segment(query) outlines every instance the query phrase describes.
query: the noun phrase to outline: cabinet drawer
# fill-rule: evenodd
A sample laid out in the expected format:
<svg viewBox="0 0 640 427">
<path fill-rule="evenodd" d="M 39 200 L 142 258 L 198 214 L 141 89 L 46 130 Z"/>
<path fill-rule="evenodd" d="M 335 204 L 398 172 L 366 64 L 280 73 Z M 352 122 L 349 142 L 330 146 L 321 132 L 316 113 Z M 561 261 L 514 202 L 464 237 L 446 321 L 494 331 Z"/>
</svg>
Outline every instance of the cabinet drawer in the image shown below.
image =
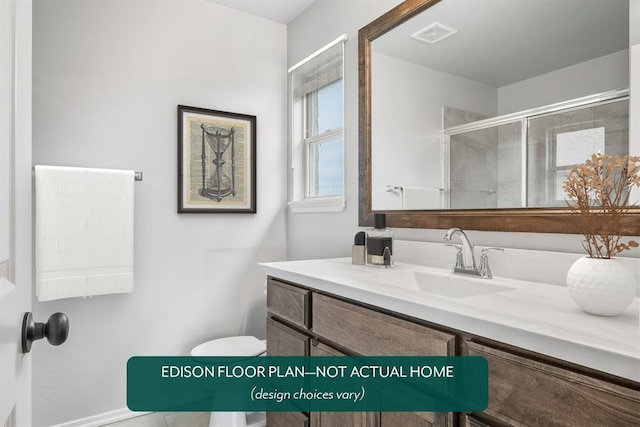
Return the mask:
<svg viewBox="0 0 640 427">
<path fill-rule="evenodd" d="M 596 379 L 565 369 L 473 342 L 467 342 L 467 355 L 486 357 L 489 367 L 489 406 L 484 413 L 508 425 L 519 426 L 617 426 L 638 426 L 638 414 L 640 414 L 640 390 L 631 389 Z"/>
<path fill-rule="evenodd" d="M 271 319 L 267 319 L 266 330 L 267 328 L 267 356 L 309 356 L 309 337 L 306 336 L 282 324 Z"/>
<path fill-rule="evenodd" d="M 361 355 L 378 355 L 387 356 L 398 355 L 453 356 L 455 351 L 455 336 L 404 320 L 326 296 L 315 294 L 313 300 L 313 332 L 341 346 L 348 348 Z"/>
<path fill-rule="evenodd" d="M 299 412 L 267 412 L 266 417 L 267 423 L 267 427 L 309 427 L 309 421 L 308 417 L 304 414 Z"/>
<path fill-rule="evenodd" d="M 311 295 L 311 291 L 280 282 L 273 279 L 269 278 L 267 282 L 267 307 L 269 312 L 293 323 L 308 329 L 311 325 L 309 311 Z"/>
</svg>

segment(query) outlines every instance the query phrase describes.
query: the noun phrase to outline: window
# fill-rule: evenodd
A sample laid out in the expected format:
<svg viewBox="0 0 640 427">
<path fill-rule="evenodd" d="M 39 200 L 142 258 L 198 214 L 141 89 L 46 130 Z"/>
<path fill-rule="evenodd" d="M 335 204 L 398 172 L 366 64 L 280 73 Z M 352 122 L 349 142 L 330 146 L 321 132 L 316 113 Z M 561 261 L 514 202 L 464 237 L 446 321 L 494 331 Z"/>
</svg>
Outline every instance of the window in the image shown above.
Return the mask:
<svg viewBox="0 0 640 427">
<path fill-rule="evenodd" d="M 339 211 L 344 208 L 344 142 L 343 119 L 344 113 L 343 56 L 345 35 L 336 40 L 290 69 L 291 101 L 293 193 L 289 204 L 293 212 Z"/>
</svg>

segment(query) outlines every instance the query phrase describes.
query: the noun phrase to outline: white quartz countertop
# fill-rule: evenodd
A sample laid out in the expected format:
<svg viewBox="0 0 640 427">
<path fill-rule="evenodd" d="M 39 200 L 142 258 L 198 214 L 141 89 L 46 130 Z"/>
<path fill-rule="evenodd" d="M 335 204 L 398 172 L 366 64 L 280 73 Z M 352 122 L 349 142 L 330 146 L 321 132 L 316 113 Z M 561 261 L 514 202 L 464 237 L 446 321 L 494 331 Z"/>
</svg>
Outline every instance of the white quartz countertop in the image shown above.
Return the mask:
<svg viewBox="0 0 640 427">
<path fill-rule="evenodd" d="M 442 269 L 397 262 L 393 269 L 380 269 L 351 264 L 351 258 L 337 258 L 269 263 L 261 264 L 266 274 L 336 295 L 376 306 L 483 337 L 512 345 L 640 382 L 640 343 L 639 298 L 623 313 L 614 317 L 604 317 L 589 315 L 577 307 L 565 287 L 513 279 L 498 278 L 487 279 L 489 283 L 510 286 L 513 290 L 459 298 L 452 298 L 384 284 L 371 280 L 373 276 L 386 272 L 417 271 L 440 274 L 447 273 Z"/>
</svg>

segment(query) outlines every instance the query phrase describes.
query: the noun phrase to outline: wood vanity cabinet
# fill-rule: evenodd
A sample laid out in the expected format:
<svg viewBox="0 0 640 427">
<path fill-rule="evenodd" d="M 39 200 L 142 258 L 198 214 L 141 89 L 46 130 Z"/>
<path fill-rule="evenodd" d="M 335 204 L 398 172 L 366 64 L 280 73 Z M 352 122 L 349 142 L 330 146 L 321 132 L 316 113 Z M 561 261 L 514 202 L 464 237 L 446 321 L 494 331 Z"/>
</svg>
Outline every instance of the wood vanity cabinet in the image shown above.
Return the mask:
<svg viewBox="0 0 640 427">
<path fill-rule="evenodd" d="M 575 426 L 585 427 L 594 426 L 640 426 L 640 384 L 500 343 L 415 319 L 379 308 L 352 301 L 270 277 L 268 281 L 267 302 L 267 350 L 269 355 L 321 355 L 444 356 L 465 355 L 485 357 L 489 366 L 489 406 L 484 412 L 471 414 L 461 413 L 404 412 L 356 413 L 267 413 L 267 427 L 352 427 L 438 427 Z"/>
<path fill-rule="evenodd" d="M 267 355 L 378 355 L 382 356 L 403 355 L 445 356 L 455 354 L 456 336 L 408 320 L 345 301 L 269 277 L 267 284 Z M 310 427 L 409 427 L 454 426 L 454 413 L 420 413 L 323 412 L 306 414 L 297 414 L 291 424 L 285 424 L 285 417 L 291 417 L 291 413 L 267 413 L 267 426 L 272 427 L 308 425 L 299 423 L 300 416 L 308 417 Z"/>
</svg>

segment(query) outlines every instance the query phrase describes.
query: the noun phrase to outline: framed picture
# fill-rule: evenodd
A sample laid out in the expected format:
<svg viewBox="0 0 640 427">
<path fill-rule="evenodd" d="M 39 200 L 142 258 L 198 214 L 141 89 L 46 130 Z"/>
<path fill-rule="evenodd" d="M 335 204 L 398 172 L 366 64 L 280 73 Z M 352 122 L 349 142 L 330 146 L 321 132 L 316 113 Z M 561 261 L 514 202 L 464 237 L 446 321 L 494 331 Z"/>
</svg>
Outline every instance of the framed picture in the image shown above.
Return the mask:
<svg viewBox="0 0 640 427">
<path fill-rule="evenodd" d="M 256 213 L 256 116 L 178 105 L 178 213 Z"/>
</svg>

